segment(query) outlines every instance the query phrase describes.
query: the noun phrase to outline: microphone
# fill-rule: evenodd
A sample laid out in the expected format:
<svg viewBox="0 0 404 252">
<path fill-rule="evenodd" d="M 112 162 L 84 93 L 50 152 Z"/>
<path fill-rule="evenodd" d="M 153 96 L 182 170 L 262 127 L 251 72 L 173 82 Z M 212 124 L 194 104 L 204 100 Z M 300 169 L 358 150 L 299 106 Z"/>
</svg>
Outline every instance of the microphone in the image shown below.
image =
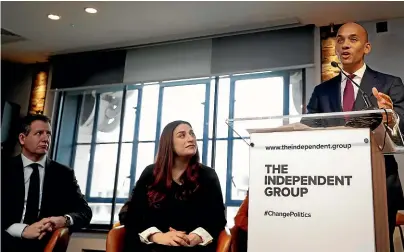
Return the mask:
<svg viewBox="0 0 404 252">
<path fill-rule="evenodd" d="M 337 62 L 333 61 L 332 60 L 331 65 L 334 67 L 339 69 L 341 73 L 349 79 L 358 89 L 361 93 L 362 99 L 364 100 L 366 108 L 363 110 L 375 109 L 375 105 L 374 107 L 369 98 L 369 97 L 366 92 L 364 92 L 358 84 L 344 72 Z"/>
</svg>

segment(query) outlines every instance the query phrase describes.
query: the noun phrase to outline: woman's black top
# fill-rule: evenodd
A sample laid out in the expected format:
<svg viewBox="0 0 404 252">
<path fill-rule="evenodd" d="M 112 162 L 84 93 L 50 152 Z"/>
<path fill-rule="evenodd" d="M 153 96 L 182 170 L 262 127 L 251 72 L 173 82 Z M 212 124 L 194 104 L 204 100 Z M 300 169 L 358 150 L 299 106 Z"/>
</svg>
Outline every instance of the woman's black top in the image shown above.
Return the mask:
<svg viewBox="0 0 404 252">
<path fill-rule="evenodd" d="M 124 251 L 145 251 L 145 247 L 155 247 L 158 245 L 146 245 L 141 243 L 139 236 L 140 233 L 151 227 L 155 227 L 165 234 L 171 227 L 179 231 L 183 231 L 189 233 L 200 227 L 206 230 L 213 238 L 213 242 L 204 248 L 195 248 L 196 250 L 211 251 L 215 251 L 217 240 L 221 231 L 224 229 L 226 224 L 224 203 L 218 176 L 212 168 L 202 165 L 201 164 L 198 172 L 198 179 L 199 187 L 190 196 L 185 199 L 179 199 L 178 195 L 180 195 L 183 190 L 184 185 L 180 185 L 173 181 L 170 189 L 165 189 L 166 197 L 154 206 L 150 206 L 147 194 L 149 190 L 149 186 L 154 182 L 154 176 L 153 174 L 154 164 L 146 167 L 133 189 L 126 216 L 125 226 L 126 230 L 125 247 Z"/>
</svg>

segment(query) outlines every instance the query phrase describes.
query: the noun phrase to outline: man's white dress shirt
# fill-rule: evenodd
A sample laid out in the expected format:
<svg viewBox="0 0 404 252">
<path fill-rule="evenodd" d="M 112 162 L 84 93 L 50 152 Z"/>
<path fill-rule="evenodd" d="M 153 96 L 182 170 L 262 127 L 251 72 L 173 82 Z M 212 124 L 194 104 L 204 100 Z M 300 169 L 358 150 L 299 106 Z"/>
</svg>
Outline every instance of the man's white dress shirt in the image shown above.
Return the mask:
<svg viewBox="0 0 404 252">
<path fill-rule="evenodd" d="M 364 65 L 354 73 L 352 74 L 356 75 L 352 79 L 360 86 L 366 69 L 366 64 L 362 64 Z M 341 104 L 343 104 L 343 98 L 344 90 L 346 86 L 347 77 L 343 74 L 341 74 Z M 357 96 L 359 89 L 358 91 L 358 87 L 354 84 L 352 83 L 354 91 L 354 92 L 355 101 Z M 344 73 L 348 75 L 349 76 L 350 74 L 344 71 Z"/>
</svg>

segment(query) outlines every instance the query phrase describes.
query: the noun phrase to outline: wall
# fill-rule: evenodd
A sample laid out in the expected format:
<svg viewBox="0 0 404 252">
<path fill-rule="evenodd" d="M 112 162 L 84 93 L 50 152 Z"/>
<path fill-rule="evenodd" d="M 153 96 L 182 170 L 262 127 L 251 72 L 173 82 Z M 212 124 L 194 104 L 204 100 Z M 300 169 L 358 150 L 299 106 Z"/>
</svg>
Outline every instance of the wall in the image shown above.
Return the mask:
<svg viewBox="0 0 404 252">
<path fill-rule="evenodd" d="M 16 104 L 20 106 L 20 117 L 27 115 L 29 107 L 30 94 L 32 85 L 32 76 L 34 69 L 32 65 L 28 65 L 15 63 L 7 61 L 1 61 L 1 99 L 2 103 L 8 101 Z M 9 131 L 10 135 L 9 141 L 5 147 L 6 152 L 4 153 L 4 157 L 13 156 L 20 152 L 20 147 L 18 143 L 16 135 L 15 128 L 14 128 Z M 18 120 L 14 121 L 16 122 L 12 122 L 14 127 L 19 124 Z"/>
<path fill-rule="evenodd" d="M 6 61 L 1 61 L 1 97 L 2 101 L 9 101 L 17 104 L 21 106 L 20 112 L 20 116 L 25 116 L 28 112 L 30 95 L 32 83 L 32 79 L 33 69 L 32 65 L 27 65 L 10 62 Z"/>
<path fill-rule="evenodd" d="M 20 117 L 23 117 L 27 115 L 29 110 L 29 105 L 33 83 L 33 76 L 36 70 L 36 64 L 23 64 L 7 61 L 2 60 L 1 65 L 1 100 L 3 105 L 3 101 L 7 101 L 20 105 Z M 54 93 L 50 91 L 51 72 L 48 76 L 48 80 L 47 93 L 45 103 L 44 114 L 52 118 L 52 114 L 54 105 Z M 20 152 L 20 148 L 16 140 L 16 146 L 14 151 L 14 155 Z"/>
<path fill-rule="evenodd" d="M 2 61 L 1 66 L 1 102 L 7 101 L 12 102 L 17 104 L 21 106 L 20 113 L 21 117 L 28 115 L 29 105 L 33 80 L 33 75 L 35 71 L 35 65 L 33 64 L 28 65 L 22 64 L 6 61 Z M 49 73 L 48 78 L 47 93 L 45 103 L 44 114 L 51 117 L 53 109 L 53 93 L 49 92 L 50 88 L 51 73 Z"/>
<path fill-rule="evenodd" d="M 400 19 L 388 20 L 388 31 L 383 33 L 376 33 L 376 22 L 367 22 L 362 24 L 367 30 L 369 35 L 369 39 L 372 45 L 372 50 L 370 54 L 366 57 L 366 62 L 369 66 L 375 70 L 386 73 L 392 74 L 401 77 L 404 81 L 404 69 L 403 65 L 404 57 L 404 52 L 403 48 L 404 42 L 404 18 Z"/>
</svg>

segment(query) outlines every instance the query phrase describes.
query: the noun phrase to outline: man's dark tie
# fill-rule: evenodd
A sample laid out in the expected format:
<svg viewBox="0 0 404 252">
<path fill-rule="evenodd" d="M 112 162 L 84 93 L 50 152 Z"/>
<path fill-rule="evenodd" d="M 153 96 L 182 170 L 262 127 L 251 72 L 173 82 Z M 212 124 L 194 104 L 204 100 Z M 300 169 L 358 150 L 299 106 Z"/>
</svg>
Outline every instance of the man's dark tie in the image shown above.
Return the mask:
<svg viewBox="0 0 404 252">
<path fill-rule="evenodd" d="M 30 225 L 37 221 L 39 209 L 40 187 L 40 180 L 39 175 L 38 164 L 34 163 L 29 166 L 32 167 L 33 171 L 30 177 L 29 189 L 28 194 L 26 209 L 24 220 L 24 223 Z"/>
<path fill-rule="evenodd" d="M 353 85 L 350 79 L 348 77 L 346 80 L 346 84 L 343 95 L 343 112 L 352 111 L 354 104 L 355 100 L 354 89 Z M 350 75 L 348 76 L 352 79 L 356 76 L 354 75 Z"/>
</svg>

